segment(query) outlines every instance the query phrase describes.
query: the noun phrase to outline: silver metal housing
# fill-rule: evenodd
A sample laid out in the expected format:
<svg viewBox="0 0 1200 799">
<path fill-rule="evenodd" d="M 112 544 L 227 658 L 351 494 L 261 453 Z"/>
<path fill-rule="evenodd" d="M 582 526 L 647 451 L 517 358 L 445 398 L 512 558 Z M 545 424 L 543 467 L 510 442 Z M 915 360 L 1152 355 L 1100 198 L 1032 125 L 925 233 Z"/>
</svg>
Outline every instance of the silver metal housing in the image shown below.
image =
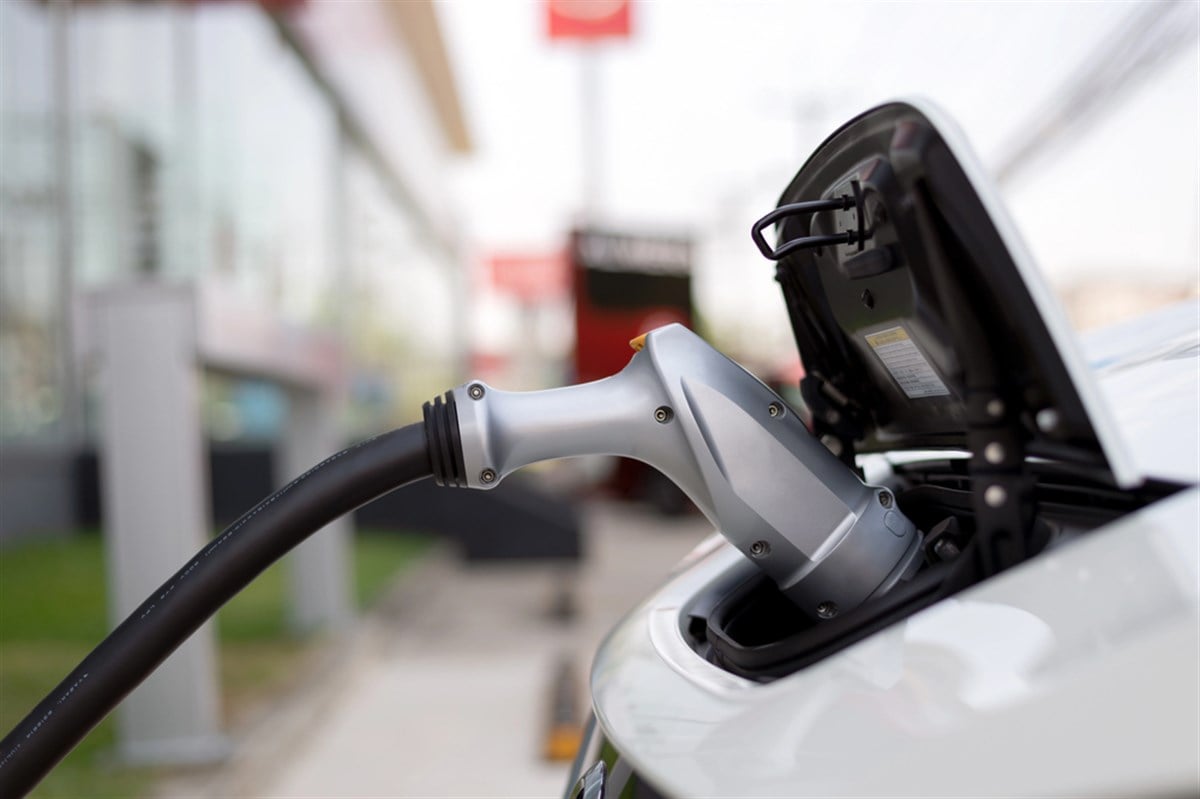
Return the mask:
<svg viewBox="0 0 1200 799">
<path fill-rule="evenodd" d="M 773 579 L 790 599 L 816 619 L 829 619 L 892 587 L 920 552 L 921 534 L 899 510 L 888 490 L 867 485 L 817 441 L 778 395 L 688 329 L 676 324 L 652 331 L 626 368 L 607 379 L 569 387 L 533 392 L 505 392 L 474 381 L 453 390 L 469 487 L 490 489 L 511 472 L 535 462 L 564 457 L 601 454 L 631 457 L 655 467 L 679 486 L 724 535 Z"/>
</svg>

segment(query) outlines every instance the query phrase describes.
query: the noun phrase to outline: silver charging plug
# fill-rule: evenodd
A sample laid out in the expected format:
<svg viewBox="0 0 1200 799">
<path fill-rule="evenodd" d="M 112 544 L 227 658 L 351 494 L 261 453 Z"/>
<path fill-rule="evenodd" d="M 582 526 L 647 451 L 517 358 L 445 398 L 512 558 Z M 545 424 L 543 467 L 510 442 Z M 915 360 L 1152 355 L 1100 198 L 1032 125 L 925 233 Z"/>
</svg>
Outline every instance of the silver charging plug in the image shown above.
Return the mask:
<svg viewBox="0 0 1200 799">
<path fill-rule="evenodd" d="M 425 406 L 436 477 L 443 484 L 489 489 L 518 468 L 548 459 L 597 454 L 631 457 L 655 467 L 679 486 L 723 535 L 768 574 L 790 600 L 816 619 L 830 619 L 889 589 L 913 566 L 921 548 L 922 535 L 897 506 L 888 489 L 867 485 L 817 441 L 782 399 L 752 375 L 677 323 L 646 334 L 642 348 L 619 374 L 594 382 L 539 392 L 505 392 L 475 381 L 454 389 L 447 398 Z"/>
</svg>

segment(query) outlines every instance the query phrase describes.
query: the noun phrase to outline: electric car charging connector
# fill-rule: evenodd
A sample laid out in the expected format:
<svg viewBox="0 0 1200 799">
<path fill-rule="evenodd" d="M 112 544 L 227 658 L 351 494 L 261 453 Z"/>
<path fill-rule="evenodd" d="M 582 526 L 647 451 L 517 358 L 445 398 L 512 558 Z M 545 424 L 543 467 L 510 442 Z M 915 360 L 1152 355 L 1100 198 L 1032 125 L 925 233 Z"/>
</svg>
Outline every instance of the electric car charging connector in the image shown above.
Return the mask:
<svg viewBox="0 0 1200 799">
<path fill-rule="evenodd" d="M 442 485 L 488 489 L 519 468 L 546 459 L 599 454 L 631 457 L 657 468 L 680 487 L 723 535 L 760 566 L 793 602 L 816 620 L 833 618 L 886 591 L 919 563 L 922 535 L 900 511 L 888 489 L 865 484 L 814 437 L 780 397 L 736 363 L 712 348 L 693 332 L 677 324 L 655 330 L 633 342 L 638 351 L 624 370 L 606 379 L 570 387 L 530 392 L 505 392 L 478 382 L 468 383 L 425 406 L 435 478 Z"/>
</svg>

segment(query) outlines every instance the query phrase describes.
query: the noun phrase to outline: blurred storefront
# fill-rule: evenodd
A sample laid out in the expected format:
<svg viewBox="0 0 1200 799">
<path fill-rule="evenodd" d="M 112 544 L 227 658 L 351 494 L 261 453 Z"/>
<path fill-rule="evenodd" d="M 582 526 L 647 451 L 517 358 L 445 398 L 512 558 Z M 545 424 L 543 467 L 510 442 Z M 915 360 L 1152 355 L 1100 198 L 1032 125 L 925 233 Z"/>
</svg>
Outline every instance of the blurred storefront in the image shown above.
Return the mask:
<svg viewBox="0 0 1200 799">
<path fill-rule="evenodd" d="M 0 509 L 0 537 L 32 530 L 69 528 L 77 519 L 76 469 L 81 454 L 94 446 L 97 397 L 86 358 L 83 300 L 90 291 L 136 281 L 218 285 L 299 326 L 331 331 L 343 341 L 350 365 L 344 426 L 347 438 L 410 420 L 423 399 L 456 379 L 462 358 L 460 302 L 463 275 L 443 173 L 447 160 L 470 147 L 433 2 L 343 3 L 332 0 L 205 1 L 141 3 L 8 0 L 0 4 Z M 272 441 L 287 400 L 266 381 L 206 375 L 205 424 L 214 442 Z"/>
</svg>

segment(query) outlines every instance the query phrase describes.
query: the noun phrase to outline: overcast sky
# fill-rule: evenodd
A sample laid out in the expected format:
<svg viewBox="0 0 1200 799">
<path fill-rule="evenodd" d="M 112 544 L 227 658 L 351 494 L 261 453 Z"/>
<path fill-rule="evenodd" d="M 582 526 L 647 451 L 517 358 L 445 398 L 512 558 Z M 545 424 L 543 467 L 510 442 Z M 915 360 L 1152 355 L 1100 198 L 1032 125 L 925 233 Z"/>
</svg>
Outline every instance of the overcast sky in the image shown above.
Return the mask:
<svg viewBox="0 0 1200 799">
<path fill-rule="evenodd" d="M 638 229 L 691 230 L 702 243 L 696 290 L 701 304 L 739 315 L 778 314 L 778 291 L 746 234 L 752 221 L 769 210 L 808 152 L 843 121 L 881 100 L 916 94 L 933 100 L 958 121 L 986 166 L 994 168 L 1019 133 L 1079 66 L 1138 9 L 1122 2 L 956 3 L 654 2 L 635 4 L 633 40 L 597 47 L 602 94 L 597 114 L 603 171 L 598 218 Z M 1004 189 L 1004 197 L 1042 270 L 1060 287 L 1100 273 L 1135 272 L 1147 279 L 1194 279 L 1197 271 L 1200 206 L 1200 60 L 1194 35 L 1189 45 L 1075 139 L 1047 152 Z M 476 148 L 455 176 L 469 236 L 480 250 L 541 250 L 557 246 L 582 205 L 581 72 L 585 55 L 577 44 L 545 41 L 542 2 L 452 2 L 439 4 Z M 1200 4 L 1191 4 L 1193 30 Z"/>
</svg>

